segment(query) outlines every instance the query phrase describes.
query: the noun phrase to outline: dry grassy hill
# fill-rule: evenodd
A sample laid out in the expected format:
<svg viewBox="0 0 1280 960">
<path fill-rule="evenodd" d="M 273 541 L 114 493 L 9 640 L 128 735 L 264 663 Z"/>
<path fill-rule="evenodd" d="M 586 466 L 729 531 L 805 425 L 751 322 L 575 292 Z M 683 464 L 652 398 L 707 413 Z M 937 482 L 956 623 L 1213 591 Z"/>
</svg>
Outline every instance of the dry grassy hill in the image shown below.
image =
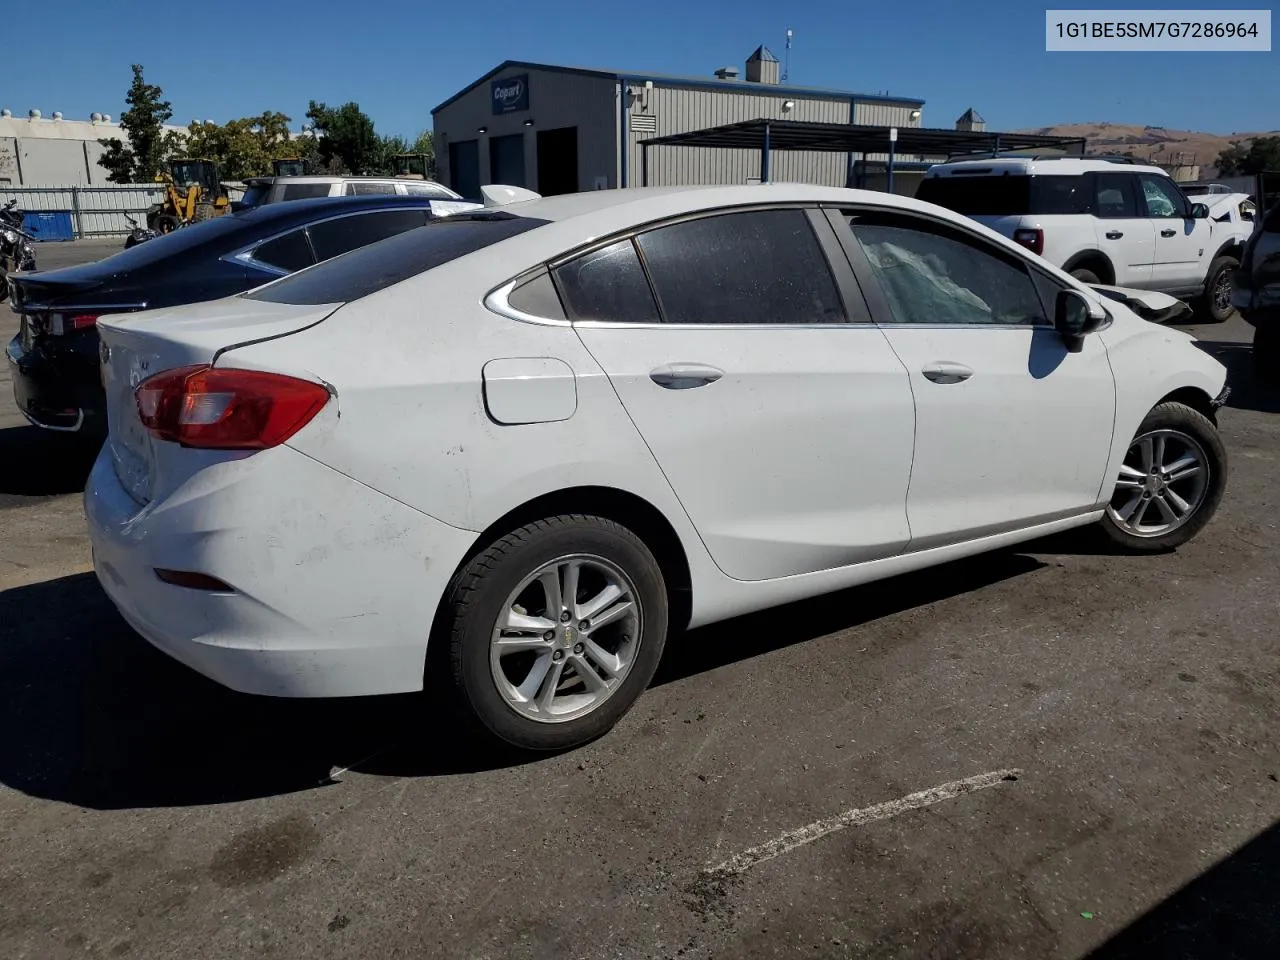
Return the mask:
<svg viewBox="0 0 1280 960">
<path fill-rule="evenodd" d="M 1024 132 L 1048 135 L 1087 137 L 1089 153 L 1121 154 L 1160 164 L 1199 164 L 1202 168 L 1202 176 L 1213 176 L 1215 160 L 1222 151 L 1236 144 L 1247 143 L 1254 137 L 1280 135 L 1280 131 L 1262 132 L 1241 132 L 1224 135 L 1171 129 L 1162 127 L 1118 124 L 1101 122 L 1047 126 Z"/>
</svg>

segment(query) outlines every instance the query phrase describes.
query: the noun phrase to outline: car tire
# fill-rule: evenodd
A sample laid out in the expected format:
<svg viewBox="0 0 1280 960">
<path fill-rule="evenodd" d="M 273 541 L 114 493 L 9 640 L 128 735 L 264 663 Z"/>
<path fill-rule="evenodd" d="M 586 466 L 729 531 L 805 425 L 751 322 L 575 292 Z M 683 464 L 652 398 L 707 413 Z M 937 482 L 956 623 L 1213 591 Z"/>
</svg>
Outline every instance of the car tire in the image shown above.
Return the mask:
<svg viewBox="0 0 1280 960">
<path fill-rule="evenodd" d="M 1100 281 L 1099 277 L 1092 271 L 1084 268 L 1078 268 L 1070 271 L 1071 276 L 1081 282 L 1087 284 L 1098 284 Z"/>
<path fill-rule="evenodd" d="M 1201 413 L 1182 403 L 1166 402 L 1155 407 L 1142 422 L 1129 447 L 1113 493 L 1100 524 L 1111 541 L 1131 552 L 1159 553 L 1171 550 L 1193 538 L 1213 517 L 1224 493 L 1228 472 L 1227 455 L 1215 425 Z M 1147 511 L 1154 509 L 1154 522 L 1147 522 Z M 1152 464 L 1161 468 L 1153 477 Z"/>
<path fill-rule="evenodd" d="M 529 751 L 561 751 L 590 742 L 611 729 L 647 687 L 660 661 L 668 628 L 668 594 L 660 565 L 644 542 L 631 530 L 607 518 L 575 514 L 556 516 L 532 522 L 500 538 L 470 560 L 454 578 L 448 598 L 448 677 L 453 704 L 479 731 L 510 746 Z M 619 598 L 595 613 L 608 622 L 596 626 L 585 614 L 612 589 Z M 573 582 L 578 584 L 571 611 L 563 589 Z M 553 579 L 559 585 L 553 598 L 546 583 Z M 550 608 L 557 597 L 561 599 L 559 616 Z M 633 608 L 616 616 L 626 605 L 628 593 Z M 591 684 L 581 670 L 590 671 L 596 679 Z M 569 567 L 579 564 L 571 582 Z"/>
<path fill-rule="evenodd" d="M 1261 326 L 1255 328 L 1251 353 L 1255 377 L 1262 382 L 1273 382 L 1280 381 L 1280 328 L 1273 326 Z"/>
<path fill-rule="evenodd" d="M 1225 322 L 1234 312 L 1231 298 L 1234 276 L 1239 264 L 1235 257 L 1223 256 L 1213 260 L 1206 275 L 1205 291 L 1197 301 L 1197 312 L 1208 322 L 1218 323 Z"/>
</svg>

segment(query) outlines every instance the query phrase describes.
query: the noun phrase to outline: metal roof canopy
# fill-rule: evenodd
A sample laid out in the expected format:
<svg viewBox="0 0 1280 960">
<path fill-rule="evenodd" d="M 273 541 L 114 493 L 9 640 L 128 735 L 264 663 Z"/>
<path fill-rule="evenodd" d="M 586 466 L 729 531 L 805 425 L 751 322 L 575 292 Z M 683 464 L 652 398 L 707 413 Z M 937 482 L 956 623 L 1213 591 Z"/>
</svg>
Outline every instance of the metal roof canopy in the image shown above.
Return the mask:
<svg viewBox="0 0 1280 960">
<path fill-rule="evenodd" d="M 651 146 L 677 146 L 761 149 L 760 181 L 770 182 L 770 155 L 773 150 L 796 150 L 847 153 L 852 167 L 852 153 L 887 153 L 887 190 L 893 191 L 894 164 L 896 152 L 926 156 L 951 156 L 960 153 L 1015 151 L 1051 147 L 1065 149 L 1075 145 L 1078 155 L 1084 155 L 1087 139 L 1033 134 L 829 123 L 759 118 L 715 127 L 641 140 L 643 184 L 648 185 L 648 153 Z"/>
<path fill-rule="evenodd" d="M 757 119 L 652 138 L 642 141 L 643 146 L 678 146 L 808 151 L 850 153 L 890 153 L 890 129 L 897 129 L 895 149 L 898 153 L 939 156 L 963 153 L 1075 147 L 1082 156 L 1087 141 L 1083 138 L 1006 132 L 960 131 L 942 128 L 923 128 L 878 126 L 784 120 Z"/>
</svg>

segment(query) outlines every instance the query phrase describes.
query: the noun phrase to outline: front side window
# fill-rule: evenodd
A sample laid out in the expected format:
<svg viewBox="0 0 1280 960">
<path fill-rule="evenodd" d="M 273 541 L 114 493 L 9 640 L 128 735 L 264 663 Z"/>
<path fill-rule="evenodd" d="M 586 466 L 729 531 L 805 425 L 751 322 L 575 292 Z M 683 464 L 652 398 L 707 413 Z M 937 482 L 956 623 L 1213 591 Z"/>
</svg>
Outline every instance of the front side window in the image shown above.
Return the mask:
<svg viewBox="0 0 1280 960">
<path fill-rule="evenodd" d="M 808 324 L 845 322 L 846 316 L 828 262 L 803 209 L 781 209 L 714 215 L 661 227 L 640 235 L 637 241 L 666 322 L 684 324 Z"/>
<path fill-rule="evenodd" d="M 632 240 L 625 239 L 585 254 L 557 268 L 554 273 L 556 285 L 570 320 L 589 321 L 635 323 L 659 323 L 658 310 Z"/>
<path fill-rule="evenodd" d="M 853 213 L 847 215 L 850 229 L 863 250 L 885 296 L 895 322 L 903 324 L 1018 325 L 1048 324 L 1047 314 L 1028 269 L 1015 256 L 932 222 L 893 214 Z"/>
<path fill-rule="evenodd" d="M 1174 183 L 1167 178 L 1143 173 L 1140 178 L 1148 216 L 1156 218 L 1181 218 L 1188 214 L 1185 198 Z"/>
</svg>

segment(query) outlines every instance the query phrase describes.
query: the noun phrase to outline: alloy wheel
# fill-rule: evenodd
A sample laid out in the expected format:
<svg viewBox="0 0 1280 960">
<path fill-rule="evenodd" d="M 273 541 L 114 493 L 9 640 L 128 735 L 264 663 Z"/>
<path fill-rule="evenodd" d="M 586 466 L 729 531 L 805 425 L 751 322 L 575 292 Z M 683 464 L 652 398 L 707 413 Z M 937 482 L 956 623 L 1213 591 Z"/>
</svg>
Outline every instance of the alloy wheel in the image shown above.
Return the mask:
<svg viewBox="0 0 1280 960">
<path fill-rule="evenodd" d="M 1203 503 L 1209 488 L 1209 463 L 1207 455 L 1199 442 L 1187 434 L 1173 429 L 1159 429 L 1137 436 L 1127 451 L 1107 513 L 1115 524 L 1133 536 L 1148 538 L 1160 537 L 1180 527 L 1192 518 Z"/>
<path fill-rule="evenodd" d="M 524 717 L 546 723 L 566 722 L 594 711 L 619 688 L 635 661 L 643 624 L 639 594 L 631 580 L 618 566 L 601 557 L 579 553 L 547 562 L 523 579 L 508 598 L 493 629 L 490 650 L 490 674 L 508 706 Z"/>
<path fill-rule="evenodd" d="M 1220 271 L 1213 288 L 1212 297 L 1213 308 L 1217 312 L 1229 313 L 1231 309 L 1232 293 L 1234 278 L 1234 269 L 1225 268 Z"/>
</svg>

